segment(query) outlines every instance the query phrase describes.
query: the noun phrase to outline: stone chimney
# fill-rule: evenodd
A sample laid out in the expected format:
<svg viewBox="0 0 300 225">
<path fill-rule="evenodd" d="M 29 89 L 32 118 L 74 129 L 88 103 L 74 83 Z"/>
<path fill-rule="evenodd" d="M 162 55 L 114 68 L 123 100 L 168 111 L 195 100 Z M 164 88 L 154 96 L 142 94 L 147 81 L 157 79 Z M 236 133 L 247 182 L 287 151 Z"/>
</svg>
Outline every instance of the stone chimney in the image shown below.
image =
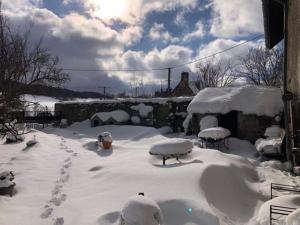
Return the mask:
<svg viewBox="0 0 300 225">
<path fill-rule="evenodd" d="M 187 84 L 188 86 L 189 80 L 189 73 L 187 72 L 182 72 L 181 75 L 181 82 Z"/>
</svg>

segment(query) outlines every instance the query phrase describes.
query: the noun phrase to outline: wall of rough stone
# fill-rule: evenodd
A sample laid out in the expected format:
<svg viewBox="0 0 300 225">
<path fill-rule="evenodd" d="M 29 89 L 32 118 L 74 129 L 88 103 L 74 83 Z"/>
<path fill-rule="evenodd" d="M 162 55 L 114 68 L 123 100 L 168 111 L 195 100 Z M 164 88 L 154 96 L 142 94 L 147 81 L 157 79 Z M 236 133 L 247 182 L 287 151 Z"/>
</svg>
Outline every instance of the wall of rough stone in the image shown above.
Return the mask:
<svg viewBox="0 0 300 225">
<path fill-rule="evenodd" d="M 187 107 L 192 99 L 193 98 L 175 98 L 163 99 L 159 98 L 150 100 L 148 99 L 131 99 L 119 101 L 120 100 L 106 100 L 88 103 L 72 102 L 64 102 L 55 104 L 55 111 L 62 113 L 62 118 L 66 118 L 70 124 L 76 122 L 80 122 L 91 118 L 95 113 L 102 112 L 108 112 L 116 110 L 123 110 L 127 112 L 131 117 L 136 116 L 140 117 L 141 121 L 140 125 L 145 126 L 152 126 L 157 128 L 165 126 L 169 126 L 173 128 L 174 131 L 180 130 L 183 131 L 182 123 L 187 115 L 186 113 Z M 132 109 L 131 106 L 135 106 L 142 103 L 153 107 L 153 111 L 145 118 L 140 116 L 138 111 Z M 133 124 L 129 120 L 127 124 Z"/>
</svg>

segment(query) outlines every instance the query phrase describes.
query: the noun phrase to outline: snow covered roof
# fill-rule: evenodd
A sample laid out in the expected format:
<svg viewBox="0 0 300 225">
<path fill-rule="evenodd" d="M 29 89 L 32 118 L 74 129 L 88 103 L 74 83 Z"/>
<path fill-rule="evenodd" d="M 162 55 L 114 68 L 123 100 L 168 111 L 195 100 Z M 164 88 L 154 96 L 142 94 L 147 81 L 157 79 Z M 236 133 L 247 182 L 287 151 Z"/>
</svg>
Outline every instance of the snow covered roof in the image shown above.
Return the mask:
<svg viewBox="0 0 300 225">
<path fill-rule="evenodd" d="M 241 111 L 245 114 L 265 115 L 271 117 L 283 111 L 283 106 L 281 90 L 277 88 L 254 86 L 244 86 L 240 87 L 220 88 L 206 88 L 200 91 L 194 98 L 189 105 L 187 109 L 189 113 L 195 113 L 204 114 L 208 113 L 225 114 L 231 111 Z"/>
<path fill-rule="evenodd" d="M 129 114 L 127 112 L 120 110 L 114 110 L 116 111 L 106 112 L 101 112 L 94 114 L 91 118 L 91 120 L 95 118 L 93 117 L 98 117 L 100 119 L 104 122 L 105 122 L 111 118 L 112 118 L 116 121 L 120 123 L 121 122 L 125 122 L 129 120 L 130 118 Z"/>
</svg>

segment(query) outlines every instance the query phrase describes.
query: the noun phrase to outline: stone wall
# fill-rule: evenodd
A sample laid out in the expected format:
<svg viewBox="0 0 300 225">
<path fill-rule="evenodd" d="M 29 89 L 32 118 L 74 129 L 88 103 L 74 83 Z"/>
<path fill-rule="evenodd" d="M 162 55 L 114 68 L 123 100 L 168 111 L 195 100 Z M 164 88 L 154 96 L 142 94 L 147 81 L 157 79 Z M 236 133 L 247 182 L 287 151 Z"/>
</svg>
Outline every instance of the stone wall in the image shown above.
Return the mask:
<svg viewBox="0 0 300 225">
<path fill-rule="evenodd" d="M 55 111 L 60 112 L 63 118 L 66 118 L 70 124 L 76 122 L 80 122 L 91 118 L 95 113 L 102 112 L 108 112 L 116 110 L 123 110 L 127 112 L 131 117 L 136 116 L 140 117 L 141 121 L 140 125 L 145 126 L 152 126 L 157 128 L 165 126 L 171 126 L 174 131 L 180 130 L 183 131 L 182 123 L 187 115 L 186 112 L 187 107 L 192 99 L 192 97 L 177 98 L 164 98 L 142 99 L 133 99 L 111 100 L 106 100 L 86 103 L 84 102 L 64 102 L 55 104 Z M 142 117 L 139 113 L 139 111 L 133 110 L 130 106 L 136 106 L 140 104 L 144 104 L 147 106 L 153 106 L 153 111 L 146 117 Z M 132 124 L 132 122 L 128 120 L 128 124 Z"/>
</svg>

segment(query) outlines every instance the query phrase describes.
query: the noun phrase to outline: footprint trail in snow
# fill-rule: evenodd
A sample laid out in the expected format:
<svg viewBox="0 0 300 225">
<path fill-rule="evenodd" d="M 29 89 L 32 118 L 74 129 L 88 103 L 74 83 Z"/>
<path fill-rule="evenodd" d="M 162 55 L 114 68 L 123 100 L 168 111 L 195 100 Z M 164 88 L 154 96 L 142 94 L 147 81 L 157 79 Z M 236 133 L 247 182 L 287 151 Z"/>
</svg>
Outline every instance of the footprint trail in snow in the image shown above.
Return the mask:
<svg viewBox="0 0 300 225">
<path fill-rule="evenodd" d="M 63 192 L 63 188 L 65 184 L 69 180 L 70 176 L 70 171 L 72 164 L 72 158 L 77 156 L 77 153 L 67 147 L 65 139 L 62 136 L 60 145 L 60 149 L 65 151 L 66 152 L 71 155 L 71 157 L 67 157 L 64 161 L 63 165 L 60 170 L 60 175 L 57 180 L 54 187 L 51 192 L 51 198 L 46 204 L 44 207 L 44 211 L 41 213 L 40 218 L 45 219 L 51 218 L 53 222 L 53 225 L 63 225 L 64 223 L 64 218 L 62 217 L 56 217 L 54 213 L 55 206 L 56 207 L 60 207 L 63 202 L 67 200 L 67 194 Z"/>
</svg>

